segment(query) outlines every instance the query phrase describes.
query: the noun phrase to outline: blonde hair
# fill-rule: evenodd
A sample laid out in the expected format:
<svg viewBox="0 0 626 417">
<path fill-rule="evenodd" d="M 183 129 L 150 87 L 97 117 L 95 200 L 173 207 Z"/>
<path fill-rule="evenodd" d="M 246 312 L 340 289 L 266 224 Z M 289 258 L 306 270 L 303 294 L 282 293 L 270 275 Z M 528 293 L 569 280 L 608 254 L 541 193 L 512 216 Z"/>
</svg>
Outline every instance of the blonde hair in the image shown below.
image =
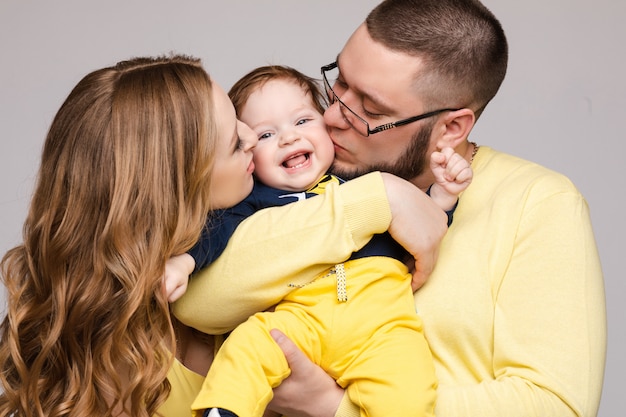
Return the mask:
<svg viewBox="0 0 626 417">
<path fill-rule="evenodd" d="M 253 93 L 270 81 L 275 80 L 281 80 L 290 81 L 299 86 L 310 96 L 313 107 L 322 114 L 324 113 L 326 101 L 325 96 L 321 91 L 319 84 L 316 80 L 291 67 L 280 65 L 269 65 L 255 68 L 237 81 L 231 88 L 228 93 L 238 115 L 239 116 L 250 96 Z"/>
<path fill-rule="evenodd" d="M 140 417 L 154 415 L 171 390 L 166 376 L 173 360 L 174 338 L 167 302 L 160 287 L 166 258 L 189 249 L 198 238 L 210 208 L 208 191 L 216 137 L 213 116 L 212 83 L 197 58 L 178 56 L 134 59 L 87 74 L 74 88 L 54 118 L 45 143 L 36 187 L 23 231 L 24 243 L 6 253 L 1 264 L 2 279 L 7 288 L 8 310 L 0 328 L 0 381 L 4 391 L 0 396 L 0 416 L 109 416 L 121 412 Z"/>
</svg>

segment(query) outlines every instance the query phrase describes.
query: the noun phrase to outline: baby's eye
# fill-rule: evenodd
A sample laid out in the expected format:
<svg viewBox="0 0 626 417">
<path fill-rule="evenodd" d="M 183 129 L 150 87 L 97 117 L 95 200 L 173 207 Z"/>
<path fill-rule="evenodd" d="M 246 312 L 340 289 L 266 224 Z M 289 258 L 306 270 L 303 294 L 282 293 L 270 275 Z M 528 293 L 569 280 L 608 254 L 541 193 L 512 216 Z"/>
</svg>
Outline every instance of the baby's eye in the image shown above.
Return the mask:
<svg viewBox="0 0 626 417">
<path fill-rule="evenodd" d="M 259 135 L 258 139 L 261 140 L 266 139 L 271 137 L 273 135 L 270 133 L 264 133 L 260 135 Z"/>
<path fill-rule="evenodd" d="M 299 119 L 296 123 L 296 125 L 301 125 L 306 123 L 311 119 L 305 118 L 301 119 Z"/>
</svg>

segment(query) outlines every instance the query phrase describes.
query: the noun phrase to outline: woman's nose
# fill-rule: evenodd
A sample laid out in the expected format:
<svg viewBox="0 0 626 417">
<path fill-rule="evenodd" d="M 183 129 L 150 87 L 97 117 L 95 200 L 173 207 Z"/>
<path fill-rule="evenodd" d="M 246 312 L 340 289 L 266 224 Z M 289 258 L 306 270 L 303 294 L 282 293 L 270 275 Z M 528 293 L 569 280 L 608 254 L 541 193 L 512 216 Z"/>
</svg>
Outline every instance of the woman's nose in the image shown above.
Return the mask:
<svg viewBox="0 0 626 417">
<path fill-rule="evenodd" d="M 258 142 L 258 138 L 254 131 L 246 124 L 238 120 L 238 132 L 240 139 L 243 143 L 243 151 L 248 152 L 255 148 Z"/>
</svg>

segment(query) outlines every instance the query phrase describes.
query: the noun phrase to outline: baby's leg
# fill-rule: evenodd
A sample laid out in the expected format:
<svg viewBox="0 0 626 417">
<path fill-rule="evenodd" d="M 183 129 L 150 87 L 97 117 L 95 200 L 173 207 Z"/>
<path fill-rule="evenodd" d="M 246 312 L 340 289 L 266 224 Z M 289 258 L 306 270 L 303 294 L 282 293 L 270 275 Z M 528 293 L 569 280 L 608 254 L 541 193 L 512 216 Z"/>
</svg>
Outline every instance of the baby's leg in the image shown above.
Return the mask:
<svg viewBox="0 0 626 417">
<path fill-rule="evenodd" d="M 302 334 L 310 334 L 310 328 L 302 324 L 294 315 L 284 311 L 277 311 L 273 313 L 259 313 L 252 317 L 233 331 L 219 350 L 213 362 L 199 394 L 192 405 L 195 415 L 202 415 L 202 410 L 217 407 L 227 410 L 241 417 L 261 416 L 273 395 L 272 388 L 277 386 L 291 373 L 284 355 L 269 333 L 270 329 L 277 328 L 283 331 L 295 342 L 302 346 Z M 306 331 L 299 332 L 295 330 L 306 327 Z"/>
<path fill-rule="evenodd" d="M 352 402 L 361 408 L 361 415 L 374 417 L 391 416 L 416 417 L 434 416 L 436 381 L 432 356 L 422 333 L 411 328 L 401 327 L 389 332 L 379 332 L 364 346 L 361 352 L 338 381 L 340 385 L 347 386 L 347 392 Z"/>
</svg>

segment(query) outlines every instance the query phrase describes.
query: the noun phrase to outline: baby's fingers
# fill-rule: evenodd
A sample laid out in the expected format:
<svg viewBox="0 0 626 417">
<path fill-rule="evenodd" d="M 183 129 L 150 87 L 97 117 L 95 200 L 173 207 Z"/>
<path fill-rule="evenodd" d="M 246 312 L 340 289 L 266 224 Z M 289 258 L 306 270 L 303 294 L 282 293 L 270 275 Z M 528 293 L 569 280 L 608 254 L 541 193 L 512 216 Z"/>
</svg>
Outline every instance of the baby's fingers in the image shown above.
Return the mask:
<svg viewBox="0 0 626 417">
<path fill-rule="evenodd" d="M 469 165 L 464 168 L 456 175 L 455 182 L 458 183 L 469 183 L 473 178 L 473 171 Z"/>
<path fill-rule="evenodd" d="M 467 171 L 469 171 L 470 178 L 471 180 L 471 170 L 469 162 L 463 158 L 460 154 L 455 153 L 449 157 L 447 164 L 445 168 L 445 176 L 449 181 L 462 182 L 466 179 L 468 174 Z"/>
</svg>

